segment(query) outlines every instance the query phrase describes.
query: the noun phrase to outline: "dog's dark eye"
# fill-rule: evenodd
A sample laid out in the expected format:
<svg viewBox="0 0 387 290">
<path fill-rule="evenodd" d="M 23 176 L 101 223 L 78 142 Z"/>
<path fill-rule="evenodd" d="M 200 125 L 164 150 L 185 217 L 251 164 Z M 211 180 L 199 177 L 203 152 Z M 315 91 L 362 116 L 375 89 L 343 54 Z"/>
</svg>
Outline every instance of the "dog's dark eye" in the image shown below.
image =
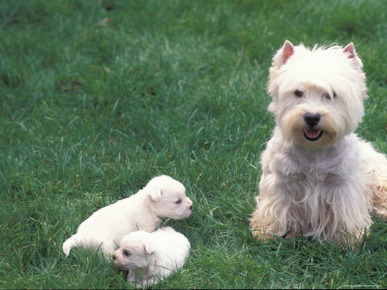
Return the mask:
<svg viewBox="0 0 387 290">
<path fill-rule="evenodd" d="M 298 90 L 297 89 L 294 93 L 296 97 L 297 96 L 299 98 L 303 97 L 304 95 L 304 93 L 302 91 Z"/>
<path fill-rule="evenodd" d="M 326 99 L 331 100 L 332 99 L 332 95 L 328 93 L 325 93 L 324 96 Z M 335 97 L 337 96 L 335 92 L 333 92 L 333 98 L 337 98 Z"/>
<path fill-rule="evenodd" d="M 123 251 L 124 256 L 128 257 L 131 256 L 131 252 L 130 252 L 126 250 Z"/>
<path fill-rule="evenodd" d="M 330 100 L 331 99 L 331 95 L 329 93 L 325 93 L 325 95 L 324 95 L 326 99 Z"/>
<path fill-rule="evenodd" d="M 174 203 L 179 204 L 182 202 L 182 199 L 179 199 Z"/>
</svg>

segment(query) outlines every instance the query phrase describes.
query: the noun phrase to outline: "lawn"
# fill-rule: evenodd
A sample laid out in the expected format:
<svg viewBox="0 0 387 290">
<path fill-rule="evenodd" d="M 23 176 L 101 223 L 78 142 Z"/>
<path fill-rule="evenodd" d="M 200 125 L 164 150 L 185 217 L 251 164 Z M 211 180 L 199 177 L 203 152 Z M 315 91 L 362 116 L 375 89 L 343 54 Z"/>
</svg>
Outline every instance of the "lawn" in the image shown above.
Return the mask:
<svg viewBox="0 0 387 290">
<path fill-rule="evenodd" d="M 356 133 L 373 144 L 378 151 L 387 153 L 387 53 L 387 0 L 206 1 L 76 0 L 0 0 L 0 233 L 0 288 L 129 288 L 124 275 L 96 252 L 75 248 L 67 259 L 62 252 L 62 242 L 76 231 L 79 224 L 97 209 L 135 193 L 156 175 L 167 174 L 182 182 L 194 204 L 193 215 L 184 221 L 163 221 L 188 237 L 192 245 L 190 256 L 181 270 L 153 288 L 387 288 L 387 224 L 375 218 L 370 234 L 356 250 L 340 249 L 328 243 L 320 243 L 305 238 L 272 240 L 267 243 L 258 242 L 250 235 L 248 219 L 254 209 L 260 175 L 259 159 L 274 126 L 273 117 L 266 111 L 270 100 L 266 92 L 268 69 L 273 55 L 286 39 L 308 45 L 353 42 L 366 70 L 369 98 L 365 101 L 366 115 Z"/>
</svg>

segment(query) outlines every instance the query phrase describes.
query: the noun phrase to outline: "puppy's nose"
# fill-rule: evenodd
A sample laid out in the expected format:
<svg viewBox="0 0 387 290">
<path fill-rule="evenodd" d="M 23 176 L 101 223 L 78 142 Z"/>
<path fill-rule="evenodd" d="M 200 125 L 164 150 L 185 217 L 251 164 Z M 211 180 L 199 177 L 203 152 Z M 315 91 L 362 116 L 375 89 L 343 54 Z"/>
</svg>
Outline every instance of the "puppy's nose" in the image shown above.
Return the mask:
<svg viewBox="0 0 387 290">
<path fill-rule="evenodd" d="M 116 260 L 116 255 L 114 254 L 112 258 L 114 259 L 112 260 Z"/>
<path fill-rule="evenodd" d="M 191 207 L 190 205 L 189 209 L 192 210 L 193 206 L 191 203 Z"/>
<path fill-rule="evenodd" d="M 316 113 L 307 113 L 304 115 L 304 119 L 307 125 L 311 126 L 309 127 L 313 127 L 315 126 L 320 122 L 321 116 L 320 114 Z"/>
</svg>

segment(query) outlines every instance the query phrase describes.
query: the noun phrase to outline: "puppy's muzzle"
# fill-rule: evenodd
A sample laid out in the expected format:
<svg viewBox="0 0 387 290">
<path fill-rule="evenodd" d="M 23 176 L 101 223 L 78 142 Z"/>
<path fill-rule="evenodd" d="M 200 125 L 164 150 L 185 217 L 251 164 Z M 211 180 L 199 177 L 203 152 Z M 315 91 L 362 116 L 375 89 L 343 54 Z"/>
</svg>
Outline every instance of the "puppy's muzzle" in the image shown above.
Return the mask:
<svg viewBox="0 0 387 290">
<path fill-rule="evenodd" d="M 115 255 L 117 254 L 113 254 L 112 259 L 113 259 L 113 263 L 118 267 L 120 267 L 119 261 L 117 256 Z"/>
</svg>

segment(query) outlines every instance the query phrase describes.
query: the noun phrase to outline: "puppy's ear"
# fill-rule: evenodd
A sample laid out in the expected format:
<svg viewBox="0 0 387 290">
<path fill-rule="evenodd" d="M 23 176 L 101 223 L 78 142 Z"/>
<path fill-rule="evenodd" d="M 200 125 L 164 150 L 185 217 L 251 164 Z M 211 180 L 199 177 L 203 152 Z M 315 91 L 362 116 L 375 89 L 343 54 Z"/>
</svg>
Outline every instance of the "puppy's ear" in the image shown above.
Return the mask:
<svg viewBox="0 0 387 290">
<path fill-rule="evenodd" d="M 149 189 L 148 193 L 152 200 L 155 201 L 160 201 L 162 197 L 162 192 L 160 188 L 152 188 L 150 189 Z"/>
<path fill-rule="evenodd" d="M 348 54 L 348 58 L 353 59 L 354 63 L 358 65 L 361 69 L 363 66 L 363 65 L 359 57 L 358 57 L 353 43 L 352 42 L 350 43 L 344 47 L 343 51 Z"/>
<path fill-rule="evenodd" d="M 286 40 L 283 45 L 281 49 L 278 50 L 278 51 L 273 58 L 273 60 L 272 65 L 276 67 L 280 67 L 285 64 L 288 60 L 294 53 L 294 46 L 290 41 Z"/>
<path fill-rule="evenodd" d="M 145 244 L 144 244 L 143 248 L 145 253 L 149 255 L 153 253 L 155 250 L 153 246 L 148 243 L 147 243 Z"/>
</svg>

